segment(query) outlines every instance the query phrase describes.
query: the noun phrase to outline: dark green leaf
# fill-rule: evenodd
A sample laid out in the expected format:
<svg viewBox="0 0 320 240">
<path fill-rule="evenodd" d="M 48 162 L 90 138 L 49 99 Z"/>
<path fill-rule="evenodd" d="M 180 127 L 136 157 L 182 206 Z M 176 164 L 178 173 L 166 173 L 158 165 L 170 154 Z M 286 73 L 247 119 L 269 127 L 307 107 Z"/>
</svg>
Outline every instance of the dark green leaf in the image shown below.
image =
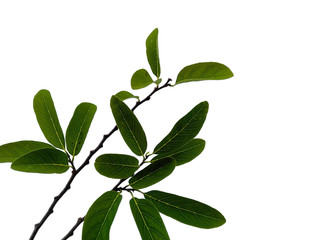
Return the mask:
<svg viewBox="0 0 320 240">
<path fill-rule="evenodd" d="M 122 197 L 119 192 L 112 191 L 108 191 L 102 195 L 92 204 L 85 217 L 83 226 L 82 235 L 82 240 L 109 240 L 110 229 L 114 219 L 120 203 L 122 199 Z"/>
<path fill-rule="evenodd" d="M 157 78 L 159 78 L 161 73 L 159 56 L 158 43 L 158 30 L 157 28 L 153 30 L 153 31 L 148 37 L 146 41 L 146 48 L 147 58 L 152 71 Z"/>
<path fill-rule="evenodd" d="M 117 97 L 122 101 L 127 100 L 125 99 L 135 98 L 139 100 L 139 97 L 138 96 L 134 96 L 134 95 L 127 91 L 121 91 L 116 94 L 114 95 Z"/>
<path fill-rule="evenodd" d="M 60 150 L 47 148 L 48 149 L 40 149 L 29 153 L 19 158 L 12 163 L 11 168 L 18 171 L 38 173 L 62 173 L 66 172 L 69 168 L 68 162 L 68 158 L 66 154 Z"/>
<path fill-rule="evenodd" d="M 17 159 L 30 152 L 37 151 L 35 150 L 47 148 L 52 148 L 54 147 L 46 143 L 34 141 L 20 141 L 16 142 L 10 143 L 0 146 L 0 163 L 7 162 L 13 162 Z"/>
<path fill-rule="evenodd" d="M 136 71 L 133 75 L 131 79 L 131 85 L 132 89 L 137 90 L 135 89 L 140 89 L 146 87 L 154 82 L 148 72 L 144 69 L 139 69 L 141 70 Z"/>
<path fill-rule="evenodd" d="M 117 125 L 122 136 L 124 140 L 133 153 L 141 157 L 145 152 L 147 147 L 147 143 L 146 136 L 142 127 L 137 118 L 134 114 L 125 103 L 122 102 L 118 97 L 112 96 L 110 104 L 111 105 L 111 109 Z"/>
<path fill-rule="evenodd" d="M 168 240 L 170 239 L 166 230 L 165 226 L 159 213 L 155 206 L 152 203 L 145 199 L 132 198 L 130 201 L 130 205 L 132 213 L 139 231 L 141 236 L 141 240 Z"/>
<path fill-rule="evenodd" d="M 222 64 L 214 62 L 202 62 L 204 63 L 199 63 L 187 66 L 180 71 L 177 77 L 176 83 L 175 85 L 186 82 L 196 81 L 211 80 L 222 80 L 227 79 L 233 77 L 233 74 L 230 69 L 226 66 Z"/>
<path fill-rule="evenodd" d="M 96 169 L 100 174 L 110 178 L 124 179 L 129 177 L 133 175 L 135 171 L 139 168 L 139 161 L 134 157 L 128 155 L 116 154 L 105 154 L 98 157 L 95 162 L 95 167 Z"/>
<path fill-rule="evenodd" d="M 88 103 L 82 103 L 77 106 L 77 107 L 70 122 L 66 132 L 66 138 L 67 148 L 69 152 L 72 156 L 75 156 L 79 154 L 83 145 L 91 124 L 97 108 L 94 104 Z"/>
<path fill-rule="evenodd" d="M 47 90 L 40 90 L 34 97 L 33 105 L 37 120 L 42 131 L 44 135 L 49 142 L 56 147 L 61 149 L 65 149 L 65 141 L 63 132 L 60 125 L 59 121 L 53 101 L 50 92 Z"/>
<path fill-rule="evenodd" d="M 196 106 L 176 123 L 173 128 L 170 132 L 154 149 L 154 153 L 161 154 L 166 154 L 176 150 L 194 138 L 199 132 L 202 127 L 207 115 L 209 103 L 205 101 L 200 103 Z"/>
<path fill-rule="evenodd" d="M 224 217 L 220 212 L 213 208 L 207 205 L 197 201 L 172 194 L 167 193 L 159 191 L 149 191 L 151 192 L 144 193 L 145 197 L 153 203 L 157 208 L 160 212 L 176 220 L 189 225 L 201 228 L 206 228 L 206 229 L 218 227 L 224 224 L 226 221 Z"/>
<path fill-rule="evenodd" d="M 176 164 L 174 159 L 172 158 L 166 158 L 155 162 L 151 164 L 133 176 L 129 181 L 130 186 L 133 188 L 137 189 L 141 189 L 152 185 L 162 180 L 168 176 L 172 173 L 174 169 Z"/>
</svg>

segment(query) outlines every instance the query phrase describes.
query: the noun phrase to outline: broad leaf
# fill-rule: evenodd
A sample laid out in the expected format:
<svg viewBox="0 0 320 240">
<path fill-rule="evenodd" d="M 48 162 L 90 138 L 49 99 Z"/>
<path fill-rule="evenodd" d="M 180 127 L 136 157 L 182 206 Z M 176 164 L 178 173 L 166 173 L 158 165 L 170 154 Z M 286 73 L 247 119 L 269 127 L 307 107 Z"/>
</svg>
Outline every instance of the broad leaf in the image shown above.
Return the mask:
<svg viewBox="0 0 320 240">
<path fill-rule="evenodd" d="M 129 181 L 129 183 L 132 188 L 139 189 L 145 188 L 150 186 L 162 180 L 168 176 L 172 173 L 174 169 L 176 164 L 174 159 L 172 158 L 166 158 L 155 162 L 151 164 L 133 176 Z"/>
<path fill-rule="evenodd" d="M 199 132 L 202 127 L 207 115 L 209 105 L 207 101 L 200 103 L 196 106 L 188 113 L 175 124 L 173 128 L 170 132 L 154 149 L 154 153 L 161 154 L 166 154 L 176 150 L 194 138 Z"/>
<path fill-rule="evenodd" d="M 224 224 L 226 221 L 224 217 L 220 212 L 213 208 L 207 205 L 197 201 L 172 194 L 167 193 L 159 191 L 151 191 L 144 194 L 146 199 L 150 200 L 157 208 L 160 212 L 176 220 L 186 224 L 200 228 L 204 228 L 206 229 L 218 227 Z"/>
<path fill-rule="evenodd" d="M 40 149 L 48 148 L 52 148 L 54 147 L 46 143 L 34 141 L 20 141 L 16 142 L 10 143 L 0 146 L 0 163 L 7 162 L 13 162 L 17 159 L 29 153 Z"/>
<path fill-rule="evenodd" d="M 95 167 L 98 172 L 102 175 L 111 178 L 124 179 L 129 177 L 133 175 L 135 171 L 139 168 L 139 161 L 134 157 L 128 155 L 116 154 L 105 154 L 98 157 L 95 162 Z"/>
<path fill-rule="evenodd" d="M 148 72 L 144 69 L 139 69 L 141 70 L 137 70 L 133 75 L 131 79 L 131 85 L 132 89 L 140 89 L 146 87 L 154 82 Z"/>
<path fill-rule="evenodd" d="M 56 147 L 61 149 L 65 149 L 65 141 L 63 132 L 61 128 L 57 114 L 55 108 L 50 92 L 47 90 L 41 90 L 34 96 L 33 106 L 36 116 L 37 120 L 42 131 L 44 135 L 49 142 Z"/>
<path fill-rule="evenodd" d="M 159 213 L 155 206 L 152 203 L 145 199 L 132 198 L 130 201 L 130 207 L 137 226 L 141 236 L 141 240 L 168 240 L 170 239 L 166 230 L 165 226 Z"/>
<path fill-rule="evenodd" d="M 187 66 L 180 71 L 177 77 L 176 83 L 175 85 L 186 82 L 196 81 L 211 80 L 222 80 L 227 79 L 233 77 L 233 74 L 231 70 L 226 66 L 222 64 L 214 62 L 201 62 L 203 63 L 199 63 Z"/>
<path fill-rule="evenodd" d="M 122 136 L 124 140 L 133 153 L 141 157 L 145 152 L 147 147 L 147 143 L 146 136 L 142 127 L 137 118 L 134 114 L 125 103 L 122 102 L 118 97 L 112 96 L 110 104 L 111 105 L 111 109 L 117 125 Z"/>
<path fill-rule="evenodd" d="M 52 149 L 48 148 L 49 149 L 40 149 L 29 153 L 19 158 L 12 163 L 11 168 L 18 171 L 38 173 L 62 173 L 66 172 L 69 168 L 67 155 L 61 151 L 56 149 Z"/>
<path fill-rule="evenodd" d="M 77 106 L 77 107 L 68 126 L 66 133 L 66 140 L 68 152 L 73 156 L 74 156 L 78 155 L 81 150 L 88 132 L 97 108 L 94 104 L 88 103 L 82 103 Z"/>
<path fill-rule="evenodd" d="M 146 52 L 148 61 L 154 75 L 158 78 L 160 77 L 160 73 L 161 73 L 159 56 L 158 43 L 158 30 L 157 28 L 153 30 L 153 31 L 148 37 L 146 41 Z"/>
<path fill-rule="evenodd" d="M 110 229 L 114 219 L 120 203 L 122 199 L 122 197 L 119 192 L 112 191 L 108 191 L 100 196 L 91 206 L 86 215 L 84 221 L 82 232 L 82 240 L 109 240 Z"/>
<path fill-rule="evenodd" d="M 138 96 L 134 96 L 134 95 L 127 91 L 121 91 L 116 94 L 114 95 L 117 97 L 122 101 L 127 100 L 125 99 L 135 98 L 139 100 L 139 97 Z"/>
</svg>

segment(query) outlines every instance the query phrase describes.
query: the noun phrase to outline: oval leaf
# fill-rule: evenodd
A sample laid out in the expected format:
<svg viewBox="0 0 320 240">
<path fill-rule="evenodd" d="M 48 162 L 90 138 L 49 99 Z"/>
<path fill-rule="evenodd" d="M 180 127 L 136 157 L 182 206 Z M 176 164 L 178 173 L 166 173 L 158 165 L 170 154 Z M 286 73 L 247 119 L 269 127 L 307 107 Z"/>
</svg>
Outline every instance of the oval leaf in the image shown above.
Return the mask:
<svg viewBox="0 0 320 240">
<path fill-rule="evenodd" d="M 109 234 L 112 223 L 114 219 L 120 203 L 122 199 L 122 197 L 119 192 L 112 191 L 108 191 L 102 195 L 92 204 L 85 217 L 84 222 L 82 233 L 82 240 L 109 240 Z"/>
<path fill-rule="evenodd" d="M 124 140 L 133 153 L 141 157 L 145 152 L 147 147 L 147 143 L 146 136 L 142 127 L 137 118 L 134 114 L 125 103 L 122 102 L 118 97 L 112 96 L 110 104 L 111 105 L 111 109 L 117 125 L 122 136 Z"/>
<path fill-rule="evenodd" d="M 63 132 L 60 125 L 59 121 L 53 101 L 50 92 L 47 90 L 41 90 L 34 96 L 33 106 L 36 117 L 39 125 L 44 135 L 49 142 L 56 147 L 61 149 L 65 149 L 65 141 Z"/>
<path fill-rule="evenodd" d="M 116 154 L 105 154 L 98 157 L 95 162 L 95 167 L 98 172 L 102 175 L 111 178 L 124 179 L 129 177 L 133 175 L 135 171 L 139 168 L 139 161 L 134 157 L 128 155 Z"/>
<path fill-rule="evenodd" d="M 134 95 L 127 91 L 121 91 L 116 94 L 114 95 L 117 97 L 122 101 L 127 100 L 125 99 L 135 98 L 139 100 L 139 97 L 138 96 L 134 96 Z"/>
<path fill-rule="evenodd" d="M 158 78 L 160 77 L 160 73 L 161 73 L 159 56 L 158 43 L 158 30 L 156 27 L 148 37 L 146 41 L 146 52 L 148 61 L 154 75 Z"/>
<path fill-rule="evenodd" d="M 79 154 L 83 145 L 91 124 L 97 108 L 94 104 L 88 103 L 82 103 L 77 106 L 77 107 L 68 126 L 66 133 L 66 140 L 68 152 L 73 156 L 75 156 Z"/>
<path fill-rule="evenodd" d="M 148 72 L 144 69 L 139 69 L 141 70 L 136 71 L 133 75 L 131 79 L 131 85 L 132 89 L 137 90 L 135 89 L 140 89 L 146 87 L 154 82 Z"/>
<path fill-rule="evenodd" d="M 62 173 L 66 172 L 69 168 L 67 155 L 59 150 L 53 149 L 47 148 L 49 149 L 40 149 L 29 153 L 19 158 L 12 163 L 11 168 L 18 171 L 38 173 Z"/>
<path fill-rule="evenodd" d="M 159 191 L 151 191 L 144 194 L 146 199 L 150 200 L 156 207 L 160 212 L 176 220 L 186 224 L 200 228 L 204 228 L 206 229 L 218 227 L 224 224 L 226 221 L 224 217 L 220 212 L 213 208 L 207 205 L 197 201 L 172 194 L 167 193 Z"/>
<path fill-rule="evenodd" d="M 156 240 L 154 239 L 168 240 L 170 239 L 166 230 L 165 226 L 159 213 L 155 206 L 152 203 L 145 199 L 132 198 L 130 201 L 130 207 L 137 226 L 141 236 L 141 240 Z"/>
</svg>

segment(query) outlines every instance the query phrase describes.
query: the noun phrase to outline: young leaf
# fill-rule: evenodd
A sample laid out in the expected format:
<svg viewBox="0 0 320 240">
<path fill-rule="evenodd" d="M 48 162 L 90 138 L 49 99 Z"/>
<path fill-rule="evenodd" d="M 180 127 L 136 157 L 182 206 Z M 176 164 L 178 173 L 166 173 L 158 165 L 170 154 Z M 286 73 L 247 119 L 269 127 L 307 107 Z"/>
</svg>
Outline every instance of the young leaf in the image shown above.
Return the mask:
<svg viewBox="0 0 320 240">
<path fill-rule="evenodd" d="M 95 167 L 98 172 L 102 175 L 111 178 L 124 179 L 129 177 L 133 175 L 135 171 L 139 168 L 139 161 L 134 157 L 128 155 L 116 154 L 105 154 L 98 157 L 95 162 Z"/>
<path fill-rule="evenodd" d="M 187 66 L 180 71 L 177 77 L 176 83 L 175 85 L 186 82 L 196 81 L 211 80 L 222 80 L 227 79 L 233 77 L 233 74 L 231 70 L 226 66 L 222 64 L 214 62 L 202 62 L 204 63 L 199 63 Z"/>
<path fill-rule="evenodd" d="M 18 171 L 38 173 L 62 173 L 66 172 L 69 168 L 68 162 L 68 158 L 66 154 L 60 150 L 47 148 L 48 149 L 40 149 L 29 153 L 19 158 L 12 163 L 11 168 Z"/>
<path fill-rule="evenodd" d="M 34 141 L 20 141 L 16 142 L 10 143 L 0 146 L 0 163 L 7 162 L 13 162 L 17 159 L 30 152 L 32 152 L 40 149 L 49 148 L 54 148 L 54 147 L 46 143 Z"/>
<path fill-rule="evenodd" d="M 224 224 L 226 221 L 224 217 L 220 212 L 213 208 L 207 205 L 197 201 L 172 194 L 167 193 L 159 191 L 151 191 L 144 194 L 145 198 L 151 201 L 156 207 L 160 212 L 176 220 L 186 224 L 200 228 L 204 228 L 206 229 L 218 227 Z"/>
<path fill-rule="evenodd" d="M 132 188 L 139 189 L 145 188 L 150 186 L 162 180 L 168 176 L 172 173 L 174 169 L 176 164 L 174 159 L 172 158 L 166 158 L 155 162 L 151 164 L 133 176 L 129 181 L 129 183 Z"/>
<path fill-rule="evenodd" d="M 125 103 L 122 102 L 118 97 L 112 96 L 110 104 L 111 105 L 111 109 L 117 125 L 122 136 L 124 140 L 133 153 L 141 157 L 145 152 L 147 147 L 147 143 L 146 136 L 142 127 L 137 118 L 134 114 Z"/>
<path fill-rule="evenodd" d="M 207 115 L 209 103 L 205 101 L 200 103 L 196 106 L 188 113 L 178 121 L 170 132 L 154 149 L 154 153 L 161 154 L 166 154 L 171 152 L 182 146 L 194 138 L 198 133 L 202 127 Z"/>
<path fill-rule="evenodd" d="M 158 30 L 157 28 L 153 30 L 153 31 L 148 37 L 146 41 L 146 52 L 148 61 L 154 75 L 158 78 L 160 77 L 160 73 L 161 73 L 159 56 L 158 43 Z"/>
<path fill-rule="evenodd" d="M 117 97 L 122 101 L 127 100 L 125 99 L 135 98 L 139 100 L 139 97 L 138 96 L 134 96 L 134 95 L 127 91 L 121 91 L 116 94 L 114 95 Z"/>
<path fill-rule="evenodd" d="M 133 75 L 131 79 L 131 85 L 132 89 L 137 90 L 135 89 L 140 89 L 146 87 L 154 82 L 148 72 L 144 69 L 139 69 L 141 70 L 137 70 Z"/>
<path fill-rule="evenodd" d="M 74 156 L 78 155 L 81 150 L 88 132 L 97 108 L 94 104 L 88 103 L 82 103 L 77 106 L 77 107 L 68 126 L 66 133 L 66 140 L 68 152 L 73 156 Z"/>
<path fill-rule="evenodd" d="M 186 163 L 189 162 L 195 158 L 199 155 L 200 155 L 203 150 L 205 146 L 205 141 L 201 139 L 194 139 L 192 140 L 181 147 L 167 154 L 159 155 L 158 155 L 152 159 L 152 162 L 154 162 L 164 158 L 169 157 L 174 158 L 176 161 L 176 165 L 178 166 Z"/>
<path fill-rule="evenodd" d="M 112 191 L 108 191 L 103 194 L 92 204 L 87 213 L 85 217 L 83 226 L 82 235 L 82 240 L 109 240 L 109 235 L 110 229 L 114 219 L 120 203 L 122 199 L 122 197 L 119 192 Z"/>
<path fill-rule="evenodd" d="M 65 149 L 65 141 L 63 132 L 61 128 L 57 114 L 55 108 L 50 92 L 47 90 L 41 90 L 34 96 L 33 106 L 36 117 L 40 127 L 44 135 L 49 142 L 56 147 L 61 149 Z"/>
<path fill-rule="evenodd" d="M 157 209 L 152 203 L 145 199 L 138 199 L 133 197 L 130 201 L 130 207 L 137 226 L 141 236 L 141 240 L 168 240 L 170 239 L 168 235 L 167 231 L 160 215 Z"/>
</svg>

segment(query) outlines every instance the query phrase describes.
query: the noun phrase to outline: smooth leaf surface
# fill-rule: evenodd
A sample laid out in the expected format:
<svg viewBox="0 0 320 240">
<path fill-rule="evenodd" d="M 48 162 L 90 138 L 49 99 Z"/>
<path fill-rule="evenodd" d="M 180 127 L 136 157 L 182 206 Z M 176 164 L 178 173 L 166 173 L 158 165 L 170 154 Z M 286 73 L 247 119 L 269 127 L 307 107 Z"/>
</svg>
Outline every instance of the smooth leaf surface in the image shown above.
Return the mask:
<svg viewBox="0 0 320 240">
<path fill-rule="evenodd" d="M 85 217 L 82 232 L 82 240 L 109 240 L 110 229 L 114 219 L 120 203 L 122 199 L 122 197 L 119 192 L 112 191 L 108 191 L 100 196 L 91 206 L 88 211 Z"/>
<path fill-rule="evenodd" d="M 168 193 L 163 192 L 159 191 L 151 191 L 144 194 L 146 199 L 150 200 L 156 207 L 160 212 L 176 220 L 186 224 L 200 228 L 204 228 L 206 229 L 218 227 L 224 224 L 226 221 L 224 217 L 220 212 L 213 208 L 203 203 L 187 198 Z"/>
<path fill-rule="evenodd" d="M 144 69 L 139 69 L 141 70 L 137 70 L 133 75 L 131 79 L 131 85 L 132 89 L 137 90 L 135 89 L 140 89 L 146 87 L 154 82 L 148 72 Z"/>
<path fill-rule="evenodd" d="M 76 108 L 68 126 L 66 133 L 66 140 L 68 152 L 73 156 L 75 156 L 79 154 L 81 150 L 89 130 L 89 129 L 97 108 L 94 104 L 88 103 L 81 103 Z"/>
<path fill-rule="evenodd" d="M 62 173 L 66 172 L 69 168 L 68 162 L 68 158 L 66 154 L 60 150 L 47 148 L 48 149 L 40 149 L 29 153 L 19 158 L 12 163 L 11 168 L 18 171 L 38 173 Z"/>
<path fill-rule="evenodd" d="M 171 174 L 175 168 L 176 164 L 174 159 L 172 158 L 166 158 L 155 162 L 151 164 L 133 176 L 129 181 L 129 183 L 131 187 L 137 189 L 141 189 L 147 187 L 148 187 L 162 180 Z"/>
<path fill-rule="evenodd" d="M 61 127 L 59 121 L 53 101 L 49 90 L 41 90 L 35 95 L 33 103 L 34 112 L 35 112 L 38 123 L 44 135 L 48 141 L 50 143 L 54 146 L 61 149 L 65 149 L 65 141 L 63 132 Z"/>
<path fill-rule="evenodd" d="M 138 96 L 134 96 L 134 95 L 127 91 L 121 91 L 116 94 L 114 95 L 117 97 L 122 101 L 132 98 L 135 98 L 139 100 L 139 97 Z"/>
<path fill-rule="evenodd" d="M 137 226 L 142 240 L 168 240 L 170 239 L 162 219 L 157 209 L 152 203 L 145 199 L 132 198 L 130 201 L 130 207 Z"/>
<path fill-rule="evenodd" d="M 29 153 L 40 149 L 48 148 L 52 148 L 54 147 L 46 143 L 35 141 L 17 141 L 19 142 L 14 142 L 6 144 L 0 146 L 0 163 L 7 162 L 13 162 L 17 159 Z"/>
<path fill-rule="evenodd" d="M 160 73 L 161 73 L 159 56 L 158 41 L 158 30 L 156 27 L 148 37 L 146 41 L 146 52 L 148 61 L 154 75 L 158 78 L 160 77 Z"/>
<path fill-rule="evenodd" d="M 222 64 L 214 62 L 203 62 L 187 66 L 180 71 L 177 77 L 176 83 L 175 85 L 186 82 L 198 81 L 209 80 L 222 80 L 227 79 L 233 77 L 233 74 L 231 70 L 226 66 Z"/>
<path fill-rule="evenodd" d="M 95 167 L 98 172 L 102 175 L 111 178 L 122 179 L 127 178 L 133 175 L 135 171 L 139 168 L 139 161 L 134 157 L 128 155 L 116 154 L 103 154 L 96 159 L 95 163 Z"/>
<path fill-rule="evenodd" d="M 118 97 L 112 96 L 110 104 L 111 105 L 111 109 L 117 125 L 122 136 L 124 140 L 133 153 L 141 157 L 145 152 L 147 147 L 147 143 L 146 136 L 142 127 L 137 118 L 134 114 L 125 103 L 122 102 Z"/>
<path fill-rule="evenodd" d="M 209 106 L 207 101 L 200 103 L 196 106 L 176 123 L 173 128 L 167 136 L 155 147 L 154 152 L 156 154 L 166 154 L 176 150 L 184 145 L 194 138 L 198 134 L 202 127 L 206 118 Z"/>
</svg>

